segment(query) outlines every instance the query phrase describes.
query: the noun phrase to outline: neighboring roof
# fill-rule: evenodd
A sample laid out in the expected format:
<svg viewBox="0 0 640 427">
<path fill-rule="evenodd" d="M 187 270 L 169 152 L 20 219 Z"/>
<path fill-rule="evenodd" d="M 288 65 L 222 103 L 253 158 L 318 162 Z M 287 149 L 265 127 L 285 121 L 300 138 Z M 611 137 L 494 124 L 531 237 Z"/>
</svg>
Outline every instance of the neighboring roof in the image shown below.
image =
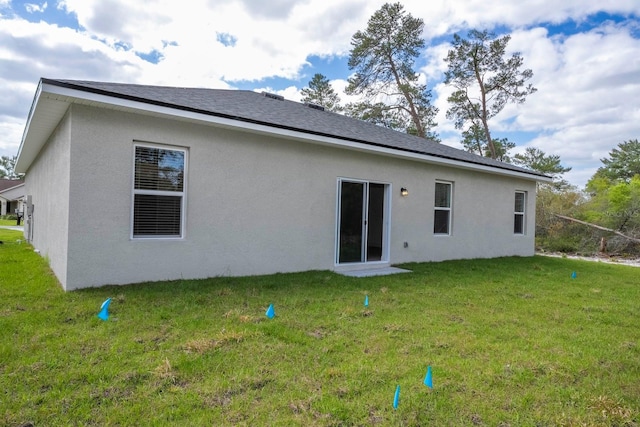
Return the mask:
<svg viewBox="0 0 640 427">
<path fill-rule="evenodd" d="M 24 184 L 24 181 L 22 180 L 4 179 L 0 179 L 0 192 L 2 192 L 11 188 Z"/>
<path fill-rule="evenodd" d="M 22 199 L 24 196 L 24 181 L 18 180 L 0 179 L 0 198 L 10 201 Z"/>
<path fill-rule="evenodd" d="M 550 177 L 540 173 L 477 155 L 415 136 L 393 130 L 331 112 L 318 110 L 301 103 L 269 97 L 253 91 L 153 86 L 85 81 L 41 79 L 27 122 L 19 152 L 16 171 L 25 172 L 63 116 L 71 103 L 80 103 L 122 110 L 144 112 L 148 114 L 169 115 L 191 120 L 206 121 L 256 132 L 276 133 L 287 137 L 348 146 L 358 149 L 411 157 L 438 163 L 446 163 L 456 166 L 464 166 L 536 180 L 549 181 Z"/>
</svg>

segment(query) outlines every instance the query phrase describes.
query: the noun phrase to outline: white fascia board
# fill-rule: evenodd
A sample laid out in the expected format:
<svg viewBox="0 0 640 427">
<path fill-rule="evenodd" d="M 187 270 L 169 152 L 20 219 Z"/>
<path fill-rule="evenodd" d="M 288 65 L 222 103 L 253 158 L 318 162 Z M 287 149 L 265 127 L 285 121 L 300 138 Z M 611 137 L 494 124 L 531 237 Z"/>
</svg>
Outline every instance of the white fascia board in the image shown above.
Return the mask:
<svg viewBox="0 0 640 427">
<path fill-rule="evenodd" d="M 24 156 L 22 155 L 25 144 L 36 108 L 42 92 L 42 80 L 38 84 L 35 95 L 30 108 L 20 144 L 16 158 L 16 163 L 14 166 L 15 171 L 19 173 L 24 173 L 28 167 L 31 163 L 33 159 L 25 160 Z M 26 161 L 28 164 L 24 165 Z"/>
<path fill-rule="evenodd" d="M 206 123 L 227 128 L 303 141 L 316 144 L 327 145 L 400 158 L 500 175 L 510 176 L 532 181 L 551 182 L 551 178 L 505 169 L 424 154 L 416 153 L 392 148 L 373 145 L 341 138 L 312 134 L 312 133 L 245 121 L 238 119 L 233 119 L 166 106 L 143 102 L 53 85 L 44 83 L 42 87 L 42 92 L 64 98 L 71 102 L 91 104 L 99 104 L 106 108 L 112 108 L 139 112 L 143 114 L 161 115 L 186 120 Z"/>
</svg>

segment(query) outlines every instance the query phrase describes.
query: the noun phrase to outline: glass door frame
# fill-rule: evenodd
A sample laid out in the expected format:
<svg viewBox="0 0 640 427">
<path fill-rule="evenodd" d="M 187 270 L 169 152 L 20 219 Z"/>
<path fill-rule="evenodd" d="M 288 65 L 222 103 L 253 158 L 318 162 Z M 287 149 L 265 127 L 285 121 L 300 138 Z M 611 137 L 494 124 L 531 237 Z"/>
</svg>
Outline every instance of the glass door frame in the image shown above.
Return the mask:
<svg viewBox="0 0 640 427">
<path fill-rule="evenodd" d="M 389 252 L 391 213 L 391 184 L 386 182 L 342 177 L 337 178 L 336 197 L 336 203 L 335 252 L 334 263 L 336 267 L 340 266 L 369 265 L 389 264 Z M 361 256 L 361 260 L 352 262 L 340 262 L 341 238 L 342 196 L 342 183 L 346 182 L 358 184 L 363 184 L 362 223 L 361 240 L 362 238 Z M 383 185 L 382 233 L 382 242 L 381 255 L 379 260 L 367 261 L 367 257 L 369 229 L 369 208 L 370 184 Z"/>
</svg>

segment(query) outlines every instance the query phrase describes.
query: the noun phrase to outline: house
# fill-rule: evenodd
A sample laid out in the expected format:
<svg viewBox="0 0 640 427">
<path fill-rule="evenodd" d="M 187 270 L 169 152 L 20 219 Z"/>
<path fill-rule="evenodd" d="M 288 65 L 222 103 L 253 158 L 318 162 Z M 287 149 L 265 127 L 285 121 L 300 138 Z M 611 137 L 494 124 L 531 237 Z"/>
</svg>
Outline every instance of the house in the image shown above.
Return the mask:
<svg viewBox="0 0 640 427">
<path fill-rule="evenodd" d="M 42 79 L 38 84 L 19 151 L 16 170 L 24 173 L 27 205 L 25 235 L 48 261 L 64 289 L 162 280 L 262 274 L 323 269 L 339 271 L 387 267 L 396 263 L 534 254 L 535 193 L 537 181 L 550 181 L 545 175 L 329 112 L 320 107 L 285 100 L 277 95 L 247 91 L 165 87 L 81 81 Z"/>
<path fill-rule="evenodd" d="M 18 212 L 23 212 L 24 183 L 22 180 L 4 179 L 0 179 L 0 216 L 9 215 L 14 215 Z"/>
</svg>

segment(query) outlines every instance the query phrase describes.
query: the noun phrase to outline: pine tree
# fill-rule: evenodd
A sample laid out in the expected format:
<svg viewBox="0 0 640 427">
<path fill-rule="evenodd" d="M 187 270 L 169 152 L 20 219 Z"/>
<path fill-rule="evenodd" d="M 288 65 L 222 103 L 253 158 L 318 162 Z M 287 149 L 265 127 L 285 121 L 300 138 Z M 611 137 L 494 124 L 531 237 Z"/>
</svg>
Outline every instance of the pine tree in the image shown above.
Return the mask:
<svg viewBox="0 0 640 427">
<path fill-rule="evenodd" d="M 386 3 L 371 16 L 365 31 L 356 31 L 351 41 L 352 48 L 350 52 L 349 66 L 355 73 L 346 89 L 347 94 L 363 96 L 363 101 L 347 106 L 347 114 L 425 138 L 437 139 L 437 135 L 433 130 L 436 125 L 434 119 L 438 109 L 431 105 L 431 93 L 424 84 L 419 83 L 419 76 L 414 69 L 416 60 L 425 46 L 425 42 L 422 38 L 424 23 L 422 19 L 415 18 L 406 12 L 400 3 L 390 4 Z"/>
<path fill-rule="evenodd" d="M 521 70 L 523 59 L 520 53 L 515 53 L 506 59 L 506 48 L 510 40 L 509 34 L 496 39 L 494 34 L 487 31 L 470 30 L 466 39 L 455 34 L 452 48 L 445 59 L 448 64 L 448 69 L 445 73 L 445 83 L 453 86 L 456 90 L 447 98 L 451 106 L 446 113 L 446 117 L 454 120 L 457 129 L 462 129 L 468 126 L 482 126 L 488 146 L 490 157 L 497 159 L 499 153 L 490 132 L 488 121 L 499 113 L 507 103 L 523 103 L 528 95 L 537 91 L 532 85 L 524 85 L 533 75 L 530 69 Z"/>
<path fill-rule="evenodd" d="M 310 103 L 322 106 L 328 111 L 337 112 L 343 111 L 343 108 L 340 104 L 340 98 L 331 85 L 329 80 L 323 75 L 317 72 L 309 83 L 308 87 L 301 90 L 303 96 L 302 101 L 306 103 Z"/>
</svg>

